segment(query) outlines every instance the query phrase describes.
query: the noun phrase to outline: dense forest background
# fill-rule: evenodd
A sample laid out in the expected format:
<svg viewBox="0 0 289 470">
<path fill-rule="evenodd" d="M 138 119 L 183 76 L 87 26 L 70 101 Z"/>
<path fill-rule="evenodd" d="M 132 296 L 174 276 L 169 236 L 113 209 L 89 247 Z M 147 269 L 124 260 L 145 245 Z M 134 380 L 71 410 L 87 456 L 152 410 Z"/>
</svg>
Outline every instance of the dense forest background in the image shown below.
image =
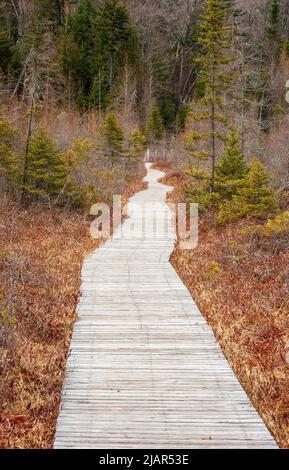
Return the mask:
<svg viewBox="0 0 289 470">
<path fill-rule="evenodd" d="M 0 70 L 1 76 L 0 95 L 3 119 L 9 119 L 11 126 L 19 130 L 17 153 L 21 163 L 6 162 L 6 174 L 15 172 L 15 165 L 22 166 L 22 190 L 26 188 L 29 170 L 26 147 L 32 133 L 40 127 L 45 129 L 61 151 L 71 149 L 78 138 L 91 139 L 99 144 L 105 133 L 101 125 L 110 112 L 108 134 L 120 131 L 120 141 L 112 153 L 138 157 L 147 144 L 153 147 L 157 142 L 158 154 L 180 161 L 192 161 L 192 137 L 189 132 L 195 124 L 192 113 L 205 90 L 207 77 L 202 76 L 202 64 L 199 59 L 206 45 L 201 41 L 202 18 L 205 2 L 200 0 L 156 1 L 152 2 L 133 0 L 122 1 L 110 0 L 99 1 L 89 0 L 70 1 L 66 0 L 2 0 L 0 7 Z M 223 2 L 226 13 L 225 23 L 231 31 L 226 43 L 222 66 L 224 75 L 230 78 L 230 84 L 224 78 L 221 92 L 223 103 L 223 118 L 229 120 L 239 133 L 245 157 L 250 159 L 253 155 L 268 165 L 276 177 L 276 184 L 288 184 L 288 135 L 287 104 L 285 100 L 285 86 L 289 71 L 289 3 L 285 0 L 238 0 Z M 12 130 L 2 126 L 3 141 Z M 83 177 L 87 184 L 101 185 L 100 180 L 88 181 Z M 217 146 L 216 155 L 222 152 L 221 140 Z M 106 151 L 111 154 L 111 144 L 106 143 Z M 133 158 L 119 158 L 123 161 L 133 162 Z M 59 178 L 59 188 L 64 177 L 63 173 Z M 225 139 L 225 126 L 220 131 Z M 130 150 L 135 144 L 138 148 L 135 152 Z M 91 143 L 86 141 L 81 144 L 88 147 Z"/>
</svg>

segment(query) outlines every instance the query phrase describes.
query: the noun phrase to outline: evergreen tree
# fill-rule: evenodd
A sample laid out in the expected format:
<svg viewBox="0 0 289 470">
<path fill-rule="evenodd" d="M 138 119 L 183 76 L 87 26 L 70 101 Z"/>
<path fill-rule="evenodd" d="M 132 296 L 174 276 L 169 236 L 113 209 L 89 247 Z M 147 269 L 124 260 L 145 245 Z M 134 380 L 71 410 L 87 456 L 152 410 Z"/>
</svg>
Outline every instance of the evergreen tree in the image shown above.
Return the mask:
<svg viewBox="0 0 289 470">
<path fill-rule="evenodd" d="M 181 130 L 179 131 L 184 131 L 186 127 L 187 118 L 188 118 L 190 111 L 190 106 L 187 104 L 182 104 L 180 107 L 180 109 L 177 118 L 177 129 Z"/>
<path fill-rule="evenodd" d="M 140 159 L 143 155 L 147 148 L 146 138 L 145 137 L 141 132 L 139 128 L 135 128 L 130 137 L 129 146 L 129 150 L 127 154 L 128 160 L 129 165 L 135 164 L 139 162 Z"/>
<path fill-rule="evenodd" d="M 91 95 L 91 99 L 97 104 L 99 108 L 105 109 L 109 103 L 114 86 L 118 79 L 126 58 L 130 62 L 134 62 L 134 52 L 136 48 L 136 37 L 132 29 L 127 9 L 116 0 L 103 0 L 97 11 L 96 24 L 97 35 L 96 39 L 97 67 L 97 71 Z"/>
<path fill-rule="evenodd" d="M 124 142 L 124 135 L 116 116 L 112 111 L 105 116 L 103 125 L 101 131 L 102 143 L 101 147 L 107 160 L 113 165 L 119 163 L 124 154 L 123 144 Z"/>
<path fill-rule="evenodd" d="M 267 32 L 269 36 L 273 39 L 275 39 L 278 34 L 278 26 L 280 13 L 280 9 L 279 0 L 272 0 L 271 3 L 268 18 L 268 23 Z"/>
<path fill-rule="evenodd" d="M 50 6 L 50 17 L 52 21 L 54 26 L 55 32 L 58 32 L 60 27 L 63 25 L 65 17 L 65 0 L 48 0 L 48 6 Z"/>
<path fill-rule="evenodd" d="M 241 179 L 245 177 L 246 171 L 246 165 L 244 160 L 244 156 L 241 150 L 238 133 L 232 129 L 229 134 L 224 151 L 223 157 L 222 157 L 218 166 L 216 172 L 219 178 L 226 179 Z"/>
<path fill-rule="evenodd" d="M 151 109 L 147 120 L 145 134 L 146 132 L 146 137 L 149 143 L 152 144 L 162 139 L 164 132 L 164 127 L 161 115 L 159 108 L 157 104 L 154 104 Z"/>
<path fill-rule="evenodd" d="M 98 10 L 96 24 L 98 28 L 98 36 L 99 46 L 102 50 L 106 60 L 108 60 L 108 66 L 114 68 L 113 60 L 114 61 L 122 60 L 125 53 L 127 53 L 133 33 L 128 13 L 125 7 L 119 4 L 117 0 L 103 0 Z M 109 73 L 113 73 L 112 69 Z"/>
<path fill-rule="evenodd" d="M 221 200 L 221 196 L 219 192 L 215 191 L 211 191 L 210 183 L 211 179 L 211 175 L 209 171 L 202 170 L 194 166 L 190 166 L 186 171 L 186 175 L 190 177 L 193 181 L 192 183 L 188 183 L 184 184 L 183 189 L 184 194 L 187 202 L 192 203 L 198 203 L 200 212 L 208 209 L 212 207 L 217 205 Z"/>
<path fill-rule="evenodd" d="M 201 52 L 195 61 L 198 69 L 198 81 L 203 91 L 198 102 L 201 111 L 192 113 L 193 120 L 207 122 L 209 130 L 203 133 L 194 131 L 187 136 L 185 145 L 190 154 L 194 157 L 200 159 L 206 159 L 211 158 L 211 166 L 210 189 L 214 193 L 215 185 L 215 176 L 217 153 L 217 140 L 225 141 L 225 135 L 223 129 L 227 122 L 227 118 L 223 107 L 224 101 L 224 93 L 228 92 L 231 80 L 229 75 L 223 67 L 235 61 L 229 51 L 231 42 L 232 31 L 227 17 L 225 0 L 207 0 L 205 10 L 201 22 L 199 39 L 198 40 L 201 47 Z M 207 141 L 209 137 L 210 143 L 210 151 L 198 150 L 198 146 L 202 140 Z"/>
<path fill-rule="evenodd" d="M 201 210 L 206 209 L 218 204 L 225 199 L 231 199 L 233 195 L 237 193 L 238 189 L 242 186 L 245 177 L 248 171 L 240 145 L 239 136 L 236 130 L 231 129 L 228 136 L 222 157 L 219 163 L 216 167 L 216 171 L 214 191 L 211 191 L 211 173 L 192 166 L 185 173 L 193 179 L 193 185 L 185 185 L 185 193 L 188 201 L 198 203 Z"/>
<path fill-rule="evenodd" d="M 125 55 L 131 60 L 134 54 L 135 39 L 126 8 L 115 0 L 104 0 L 97 6 L 90 0 L 80 0 L 75 12 L 69 20 L 68 25 L 61 38 L 61 45 L 63 66 L 67 76 L 72 78 L 75 88 L 77 104 L 82 108 L 86 108 L 91 105 L 96 106 L 100 109 L 105 109 L 110 102 L 111 94 L 124 63 Z"/>
<path fill-rule="evenodd" d="M 233 195 L 232 200 L 227 202 L 221 206 L 220 211 L 217 217 L 217 223 L 220 225 L 247 216 L 259 218 L 265 218 L 276 210 L 277 206 L 273 189 L 268 187 L 269 179 L 269 175 L 263 165 L 255 159 L 250 166 L 249 171 L 245 177 L 242 185 L 238 190 L 236 195 Z"/>
<path fill-rule="evenodd" d="M 222 158 L 216 168 L 216 180 L 215 189 L 222 197 L 229 198 L 236 193 L 239 186 L 242 182 L 247 172 L 247 167 L 245 162 L 243 153 L 242 153 L 239 140 L 239 136 L 236 130 L 231 130 L 229 134 Z"/>
<path fill-rule="evenodd" d="M 154 95 L 157 100 L 162 120 L 165 127 L 172 128 L 175 120 L 176 114 L 176 97 L 172 85 L 172 80 L 170 68 L 170 65 L 164 56 L 159 50 L 153 54 L 151 67 L 152 67 Z"/>
<path fill-rule="evenodd" d="M 265 49 L 269 48 L 266 54 L 268 57 L 268 52 L 277 62 L 280 58 L 280 53 L 282 49 L 282 45 L 286 47 L 286 41 L 284 45 L 284 41 L 285 37 L 282 35 L 280 25 L 281 27 L 280 20 L 281 17 L 280 12 L 280 0 L 272 0 L 269 3 L 269 10 L 267 16 L 267 25 L 266 29 L 267 37 L 265 37 Z M 270 104 L 270 98 L 272 98 L 269 93 L 269 99 L 267 107 L 268 107 L 267 118 L 268 119 L 271 108 Z M 267 131 L 269 126 L 268 127 L 268 123 L 264 130 Z"/>
<path fill-rule="evenodd" d="M 44 129 L 39 129 L 33 133 L 29 143 L 29 147 L 27 163 L 26 176 L 23 182 L 23 189 L 26 194 L 28 194 L 45 197 L 46 196 L 55 196 L 63 189 L 67 181 L 67 168 L 62 154 L 56 150 L 54 143 Z"/>
<path fill-rule="evenodd" d="M 64 70 L 67 76 L 72 78 L 75 86 L 76 101 L 80 108 L 86 108 L 90 103 L 90 96 L 97 70 L 98 58 L 96 47 L 96 30 L 95 26 L 97 14 L 95 6 L 90 0 L 81 0 L 79 3 L 75 12 L 69 19 L 67 28 L 62 39 L 62 58 Z"/>
<path fill-rule="evenodd" d="M 93 149 L 93 142 L 89 139 L 80 137 L 74 141 L 72 147 L 65 155 L 65 159 L 67 163 L 69 177 L 69 181 L 65 193 L 65 200 L 68 200 L 73 207 L 78 207 L 85 208 L 99 200 L 99 192 L 95 183 L 96 177 L 96 171 L 95 164 L 96 162 Z"/>
<path fill-rule="evenodd" d="M 12 39 L 7 31 L 1 31 L 0 34 L 0 52 L 1 50 L 0 59 L 0 68 L 2 73 L 6 75 L 8 75 L 8 74 L 11 69 L 12 62 L 14 49 L 14 44 Z"/>
<path fill-rule="evenodd" d="M 81 137 L 76 139 L 73 143 L 71 150 L 68 151 L 66 155 L 66 159 L 70 170 L 75 171 L 83 165 L 87 164 L 91 157 L 91 150 L 93 146 L 93 142 L 89 139 L 85 139 Z"/>
</svg>

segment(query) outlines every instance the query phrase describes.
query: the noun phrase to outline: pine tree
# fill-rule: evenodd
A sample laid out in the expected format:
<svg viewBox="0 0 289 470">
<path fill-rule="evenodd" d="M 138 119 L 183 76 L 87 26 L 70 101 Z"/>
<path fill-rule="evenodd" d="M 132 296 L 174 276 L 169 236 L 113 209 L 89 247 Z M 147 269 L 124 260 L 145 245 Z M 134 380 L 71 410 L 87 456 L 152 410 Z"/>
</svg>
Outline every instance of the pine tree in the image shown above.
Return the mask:
<svg viewBox="0 0 289 470">
<path fill-rule="evenodd" d="M 127 154 L 129 166 L 133 165 L 139 162 L 141 157 L 145 152 L 147 148 L 146 138 L 145 137 L 141 132 L 139 128 L 135 128 L 130 137 L 129 144 L 129 149 Z"/>
<path fill-rule="evenodd" d="M 83 109 L 92 106 L 96 106 L 101 110 L 106 109 L 110 101 L 112 92 L 124 64 L 125 56 L 132 62 L 135 48 L 135 38 L 126 8 L 115 0 L 104 0 L 97 5 L 91 0 L 81 0 L 77 6 L 76 10 L 69 20 L 68 25 L 61 37 L 60 45 L 63 66 L 67 79 L 71 78 L 75 88 L 77 105 Z"/>
<path fill-rule="evenodd" d="M 123 144 L 124 142 L 124 135 L 116 116 L 112 111 L 105 116 L 103 125 L 101 131 L 102 143 L 101 147 L 107 160 L 108 160 L 111 165 L 113 165 L 120 162 L 124 154 Z"/>
<path fill-rule="evenodd" d="M 43 197 L 50 196 L 56 196 L 64 188 L 67 181 L 67 168 L 62 154 L 56 150 L 54 143 L 45 130 L 40 128 L 32 134 L 29 144 L 29 148 L 27 162 L 26 177 L 23 185 L 23 189 L 26 194 L 34 195 Z"/>
<path fill-rule="evenodd" d="M 63 67 L 67 77 L 71 77 L 74 84 L 77 104 L 81 108 L 85 108 L 89 106 L 90 102 L 90 97 L 95 77 L 97 72 L 98 56 L 96 49 L 96 30 L 95 25 L 97 13 L 96 9 L 91 0 L 81 0 L 78 5 L 74 14 L 69 18 L 67 27 L 62 37 L 62 42 L 61 46 Z"/>
<path fill-rule="evenodd" d="M 10 37 L 9 33 L 5 31 L 1 31 L 0 34 L 0 48 L 1 52 L 0 57 L 0 68 L 2 73 L 6 75 L 10 72 L 12 63 L 13 55 L 13 50 L 14 46 L 13 41 Z M 0 22 L 0 27 L 2 26 Z"/>
<path fill-rule="evenodd" d="M 273 189 L 268 186 L 269 182 L 269 175 L 264 166 L 259 161 L 255 160 L 251 163 L 249 171 L 245 177 L 242 185 L 238 190 L 236 195 L 233 195 L 232 200 L 227 202 L 221 206 L 220 211 L 217 217 L 217 223 L 220 225 L 247 216 L 263 219 L 275 211 L 277 207 L 275 195 Z"/>
<path fill-rule="evenodd" d="M 211 179 L 211 175 L 209 171 L 202 170 L 194 166 L 192 166 L 186 170 L 186 175 L 193 179 L 193 183 L 185 183 L 183 186 L 183 191 L 187 202 L 191 203 L 197 203 L 199 206 L 199 211 L 201 212 L 211 208 L 219 204 L 222 198 L 219 192 L 215 191 L 211 191 L 210 183 Z"/>
<path fill-rule="evenodd" d="M 172 80 L 170 68 L 170 65 L 167 59 L 164 55 L 162 51 L 158 51 L 156 50 L 153 55 L 151 59 L 151 67 L 153 75 L 153 81 L 154 95 L 157 100 L 159 106 L 159 110 L 162 118 L 163 123 L 166 128 L 172 128 L 175 120 L 176 114 L 176 97 L 174 91 L 172 87 Z"/>
<path fill-rule="evenodd" d="M 284 37 L 281 32 L 280 25 L 281 14 L 280 7 L 280 0 L 272 0 L 269 3 L 269 10 L 267 16 L 267 28 L 266 26 L 267 39 L 265 36 L 265 48 L 268 49 L 267 55 L 270 54 L 277 62 L 279 58 L 280 60 L 280 55 L 283 45 L 286 49 L 286 41 L 284 44 Z M 270 98 L 267 106 L 269 112 L 271 107 L 270 104 Z M 268 130 L 268 126 L 263 130 Z M 267 113 L 267 121 L 268 119 L 268 112 Z"/>
<path fill-rule="evenodd" d="M 90 139 L 86 139 L 81 137 L 76 139 L 73 143 L 72 147 L 65 155 L 66 160 L 70 176 L 72 176 L 73 180 L 76 184 L 80 185 L 84 182 L 88 175 L 91 171 L 91 167 L 90 162 L 92 158 L 92 153 L 93 143 Z"/>
<path fill-rule="evenodd" d="M 99 109 L 106 109 L 113 96 L 114 88 L 118 85 L 118 79 L 126 61 L 129 65 L 135 62 L 135 52 L 137 48 L 137 43 L 136 36 L 132 28 L 127 10 L 125 6 L 120 4 L 117 0 L 103 0 L 97 11 L 96 24 L 96 29 L 97 33 L 96 40 L 96 51 L 98 59 L 97 71 L 91 95 L 92 101 L 98 105 Z"/>
<path fill-rule="evenodd" d="M 234 129 L 230 130 L 222 156 L 219 163 L 216 167 L 216 171 L 214 191 L 211 191 L 211 176 L 210 172 L 198 168 L 192 165 L 185 173 L 194 180 L 192 185 L 186 185 L 184 188 L 186 197 L 189 202 L 195 202 L 199 204 L 200 210 L 204 210 L 219 204 L 223 199 L 231 199 L 234 194 L 237 194 L 238 189 L 242 186 L 245 177 L 248 171 L 240 145 L 238 132 Z"/>
<path fill-rule="evenodd" d="M 151 144 L 155 143 L 155 141 L 158 141 L 162 139 L 164 132 L 164 127 L 161 115 L 159 108 L 157 104 L 154 104 L 151 109 L 149 114 L 148 117 L 146 125 L 146 130 L 145 130 L 147 141 Z"/>
<path fill-rule="evenodd" d="M 279 0 L 272 0 L 270 7 L 268 18 L 268 22 L 269 24 L 267 28 L 267 32 L 269 36 L 273 39 L 276 39 L 276 37 L 278 33 L 278 26 L 280 13 L 280 9 Z"/>
<path fill-rule="evenodd" d="M 241 184 L 247 173 L 247 168 L 240 145 L 239 136 L 236 130 L 232 129 L 229 134 L 224 150 L 224 153 L 219 163 L 216 168 L 216 177 L 215 190 L 224 198 L 229 198 L 236 194 L 238 188 Z"/>
<path fill-rule="evenodd" d="M 95 183 L 97 171 L 95 167 L 96 160 L 95 160 L 93 148 L 93 142 L 89 139 L 80 137 L 74 141 L 72 147 L 65 155 L 65 159 L 67 163 L 69 178 L 65 193 L 65 200 L 69 201 L 72 206 L 75 207 L 85 208 L 99 200 L 100 195 L 97 187 Z"/>
<path fill-rule="evenodd" d="M 133 33 L 129 18 L 128 12 L 124 6 L 119 4 L 117 0 L 103 0 L 98 10 L 96 23 L 98 30 L 98 36 L 99 46 L 103 51 L 105 58 L 108 62 L 109 72 L 113 74 L 113 67 L 119 65 L 117 62 L 123 59 L 125 53 L 127 53 Z M 116 63 L 114 64 L 114 59 Z"/>
<path fill-rule="evenodd" d="M 65 0 L 48 0 L 48 5 L 50 8 L 49 12 L 51 20 L 53 24 L 55 32 L 58 32 L 60 27 L 62 26 L 64 22 L 65 12 Z"/>
<path fill-rule="evenodd" d="M 232 31 L 229 23 L 226 11 L 226 0 L 207 0 L 206 6 L 202 19 L 200 29 L 200 34 L 198 39 L 201 49 L 200 53 L 195 62 L 198 69 L 198 82 L 203 91 L 198 103 L 201 111 L 192 113 L 193 120 L 207 122 L 209 130 L 205 132 L 192 131 L 186 138 L 185 147 L 193 157 L 200 159 L 211 159 L 211 167 L 210 188 L 213 193 L 215 186 L 215 175 L 217 155 L 217 144 L 218 140 L 224 141 L 226 136 L 223 129 L 227 122 L 227 118 L 224 108 L 224 96 L 230 88 L 231 78 L 225 68 L 236 59 L 229 53 L 231 41 Z M 201 141 L 209 139 L 210 143 L 210 151 L 198 150 Z"/>
</svg>

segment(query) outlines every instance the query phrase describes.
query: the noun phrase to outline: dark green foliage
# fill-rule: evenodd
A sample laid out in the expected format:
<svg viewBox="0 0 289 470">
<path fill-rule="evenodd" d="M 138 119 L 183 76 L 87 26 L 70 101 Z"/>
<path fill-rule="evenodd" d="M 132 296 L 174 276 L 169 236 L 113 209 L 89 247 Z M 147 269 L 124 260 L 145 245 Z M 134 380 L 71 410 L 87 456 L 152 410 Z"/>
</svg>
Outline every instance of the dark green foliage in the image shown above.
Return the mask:
<svg viewBox="0 0 289 470">
<path fill-rule="evenodd" d="M 47 86 L 51 84 L 50 79 L 53 74 L 58 67 L 58 60 L 56 52 L 56 39 L 64 19 L 64 0 L 34 0 L 30 2 L 6 2 L 6 10 L 11 6 L 10 16 L 6 15 L 5 4 L 0 10 L 0 70 L 1 68 L 5 79 L 8 79 L 11 89 L 16 92 L 12 96 L 22 95 L 25 99 L 30 93 L 30 86 L 32 81 L 35 82 L 39 99 L 43 99 Z M 56 82 L 61 80 L 58 75 Z"/>
<path fill-rule="evenodd" d="M 169 92 L 164 92 L 160 95 L 159 102 L 159 106 L 160 112 L 164 126 L 172 129 L 175 122 L 176 112 L 176 96 Z"/>
<path fill-rule="evenodd" d="M 93 0 L 81 0 L 75 3 L 76 7 L 73 13 L 65 15 L 64 0 L 33 0 L 29 18 L 25 18 L 23 28 L 19 28 L 19 19 L 16 14 L 18 6 L 14 9 L 9 2 L 11 20 L 9 24 L 0 7 L 0 67 L 5 76 L 14 77 L 21 80 L 16 90 L 20 94 L 27 83 L 24 78 L 31 75 L 30 65 L 32 52 L 40 80 L 38 80 L 39 98 L 43 99 L 45 86 L 41 82 L 41 74 L 51 77 L 57 70 L 66 76 L 67 97 L 74 100 L 82 111 L 91 106 L 96 106 L 102 109 L 106 108 L 123 66 L 125 55 L 131 63 L 135 58 L 135 54 L 137 50 L 136 37 L 132 29 L 126 8 L 116 0 L 104 0 L 97 3 Z M 62 86 L 62 78 L 54 81 Z M 66 96 L 61 96 L 62 101 Z"/>
<path fill-rule="evenodd" d="M 19 56 L 19 52 L 21 45 L 18 41 L 19 39 L 17 29 L 16 20 L 15 16 L 12 16 L 10 22 L 8 23 L 4 15 L 4 10 L 5 6 L 3 4 L 2 10 L 0 9 L 0 69 L 4 77 L 12 77 L 18 73 L 21 65 L 21 59 Z"/>
<path fill-rule="evenodd" d="M 234 130 L 231 130 L 224 151 L 224 153 L 219 163 L 216 168 L 216 191 L 224 198 L 230 199 L 237 192 L 243 181 L 248 171 L 240 145 L 238 133 Z"/>
<path fill-rule="evenodd" d="M 206 94 L 206 85 L 205 81 L 198 80 L 196 86 L 196 94 L 198 99 L 204 98 Z"/>
<path fill-rule="evenodd" d="M 207 0 L 201 20 L 200 31 L 198 41 L 200 45 L 200 52 L 198 56 L 195 60 L 195 64 L 198 69 L 198 84 L 197 89 L 199 110 L 191 114 L 193 121 L 204 121 L 209 129 L 205 132 L 200 132 L 193 130 L 186 136 L 185 143 L 185 148 L 194 158 L 211 160 L 211 165 L 210 188 L 213 193 L 215 190 L 215 173 L 217 158 L 217 142 L 225 139 L 224 127 L 227 125 L 227 119 L 226 112 L 224 108 L 224 96 L 229 90 L 232 81 L 232 77 L 228 75 L 224 66 L 232 63 L 235 59 L 230 51 L 230 47 L 232 40 L 232 28 L 229 21 L 228 10 L 226 10 L 227 2 L 223 0 Z M 202 141 L 208 142 L 207 150 L 199 146 Z"/>
<path fill-rule="evenodd" d="M 187 170 L 187 175 L 193 179 L 194 183 L 186 186 L 185 191 L 187 197 L 192 202 L 197 202 L 202 210 L 212 207 L 232 198 L 244 184 L 244 179 L 248 172 L 240 146 L 239 136 L 236 130 L 232 129 L 227 139 L 223 154 L 218 165 L 216 166 L 215 187 L 214 191 L 211 191 L 210 182 L 210 174 L 193 167 Z"/>
<path fill-rule="evenodd" d="M 221 197 L 219 193 L 210 191 L 208 185 L 201 184 L 187 185 L 189 184 L 184 185 L 183 190 L 186 201 L 190 203 L 197 203 L 199 207 L 199 212 L 203 212 L 209 209 L 218 205 L 221 201 Z M 209 181 L 209 178 L 206 180 Z"/>
<path fill-rule="evenodd" d="M 168 63 L 160 52 L 156 52 L 153 57 L 152 61 L 152 65 L 154 80 L 154 92 L 155 98 L 158 104 L 162 120 L 165 127 L 171 128 L 175 125 L 176 111 L 176 97 L 172 85 L 172 78 L 170 74 L 170 68 Z"/>
<path fill-rule="evenodd" d="M 6 74 L 9 72 L 11 66 L 13 55 L 14 48 L 14 44 L 12 40 L 9 36 L 7 32 L 1 30 L 0 35 L 0 69 L 1 67 L 3 73 Z"/>
<path fill-rule="evenodd" d="M 235 130 L 231 130 L 225 147 L 223 156 L 221 159 L 216 171 L 219 178 L 226 179 L 242 179 L 246 174 L 247 170 L 243 155 L 240 146 L 239 138 L 238 134 Z"/>
<path fill-rule="evenodd" d="M 50 6 L 49 14 L 54 27 L 55 32 L 58 32 L 60 27 L 63 25 L 64 21 L 64 5 L 65 1 L 63 0 L 49 0 L 49 2 L 48 6 Z"/>
<path fill-rule="evenodd" d="M 271 56 L 274 56 L 277 61 L 280 59 L 280 53 L 282 48 L 283 36 L 283 27 L 281 22 L 280 9 L 280 0 L 271 0 L 271 4 L 269 6 L 269 10 L 267 18 L 267 26 L 266 31 L 267 37 L 268 51 Z"/>
<path fill-rule="evenodd" d="M 206 171 L 202 170 L 194 166 L 192 166 L 186 170 L 186 175 L 191 178 L 191 183 L 186 183 L 183 187 L 183 191 L 187 202 L 192 203 L 198 203 L 200 212 L 204 211 L 210 208 L 215 206 L 219 203 L 221 199 L 221 195 L 217 192 L 211 191 L 210 184 L 210 173 Z"/>
<path fill-rule="evenodd" d="M 274 39 L 276 39 L 276 38 L 278 31 L 278 27 L 280 11 L 279 0 L 272 0 L 271 3 L 269 12 L 268 17 L 268 23 L 267 31 L 268 35 Z"/>
<path fill-rule="evenodd" d="M 103 150 L 105 158 L 107 159 L 108 163 L 112 166 L 120 162 L 124 154 L 124 150 L 123 146 L 124 140 L 124 135 L 116 116 L 114 113 L 110 112 L 105 116 L 104 121 L 101 131 L 102 143 L 101 149 Z"/>
<path fill-rule="evenodd" d="M 93 83 L 96 72 L 96 39 L 95 34 L 96 10 L 90 0 L 82 0 L 79 4 L 75 14 L 69 19 L 68 30 L 65 34 L 63 48 L 63 65 L 65 73 L 71 77 L 74 83 L 77 103 L 81 108 L 87 107 L 90 102 L 90 97 Z"/>
<path fill-rule="evenodd" d="M 27 163 L 26 177 L 23 186 L 23 191 L 27 194 L 43 197 L 56 196 L 64 189 L 67 181 L 67 167 L 65 163 L 63 155 L 56 149 L 53 141 L 44 129 L 39 129 L 33 133 L 29 143 L 29 147 Z"/>
<path fill-rule="evenodd" d="M 16 135 L 14 130 L 10 121 L 0 119 L 0 176 L 4 177 L 6 183 L 10 189 L 15 189 L 17 184 L 19 181 L 20 172 L 19 161 L 15 152 L 13 145 Z"/>
<path fill-rule="evenodd" d="M 283 45 L 284 48 L 286 52 L 287 56 L 289 56 L 289 40 L 287 39 L 285 39 Z"/>
<path fill-rule="evenodd" d="M 135 39 L 126 9 L 115 0 L 104 0 L 97 8 L 91 0 L 81 0 L 75 12 L 69 20 L 68 29 L 64 33 L 61 40 L 63 66 L 67 76 L 72 78 L 75 88 L 77 105 L 83 109 L 89 106 L 96 106 L 102 109 L 107 107 L 114 86 L 123 66 L 125 55 L 133 61 Z"/>
<path fill-rule="evenodd" d="M 246 216 L 253 217 L 260 219 L 265 219 L 276 210 L 277 206 L 274 191 L 268 186 L 269 180 L 269 176 L 264 167 L 260 162 L 254 160 L 251 165 L 250 169 L 236 193 L 238 194 L 233 195 L 232 200 L 228 201 L 221 206 L 220 211 L 217 217 L 217 223 L 222 226 L 224 223 L 233 221 Z"/>
<path fill-rule="evenodd" d="M 132 63 L 135 59 L 135 52 L 137 49 L 137 44 L 136 37 L 132 29 L 127 11 L 124 6 L 119 4 L 117 0 L 104 0 L 97 13 L 96 25 L 97 33 L 96 41 L 98 61 L 97 68 L 98 73 L 96 77 L 96 89 L 94 86 L 94 92 L 93 96 L 95 103 L 105 109 L 110 99 L 110 95 L 123 67 L 125 57 Z M 100 88 L 102 93 L 97 92 Z"/>
<path fill-rule="evenodd" d="M 115 0 L 104 0 L 101 5 L 97 13 L 97 20 L 96 24 L 98 32 L 99 47 L 104 49 L 103 53 L 109 61 L 114 56 L 116 60 L 121 58 L 122 53 L 127 49 L 132 33 L 129 17 L 126 9 Z"/>
<path fill-rule="evenodd" d="M 141 158 L 144 154 L 147 148 L 147 144 L 145 136 L 142 133 L 139 128 L 135 128 L 130 137 L 129 144 L 129 150 L 127 154 L 128 162 L 130 166 L 135 164 L 139 162 Z"/>
<path fill-rule="evenodd" d="M 162 117 L 159 108 L 157 104 L 154 104 L 151 109 L 147 120 L 145 134 L 146 132 L 146 137 L 149 143 L 152 144 L 159 140 L 163 137 L 164 131 L 164 127 Z"/>
<path fill-rule="evenodd" d="M 181 131 L 185 130 L 187 118 L 189 114 L 190 110 L 190 106 L 184 103 L 183 103 L 180 108 L 180 110 L 178 116 L 177 124 L 180 131 L 181 129 Z"/>
</svg>

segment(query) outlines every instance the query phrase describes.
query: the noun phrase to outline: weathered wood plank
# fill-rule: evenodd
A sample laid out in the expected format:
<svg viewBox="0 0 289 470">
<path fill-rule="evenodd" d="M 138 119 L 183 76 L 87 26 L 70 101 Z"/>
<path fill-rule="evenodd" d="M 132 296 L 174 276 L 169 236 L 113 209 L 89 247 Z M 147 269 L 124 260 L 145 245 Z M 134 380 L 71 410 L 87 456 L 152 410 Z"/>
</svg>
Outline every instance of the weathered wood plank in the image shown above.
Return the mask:
<svg viewBox="0 0 289 470">
<path fill-rule="evenodd" d="M 169 233 L 161 239 L 156 239 L 152 234 L 153 216 L 142 232 L 140 216 L 133 213 L 122 225 L 127 230 L 133 222 L 141 235 L 140 239 L 124 238 L 117 232 L 112 239 L 87 258 L 82 269 L 82 289 L 78 309 L 78 322 L 75 324 L 55 440 L 55 448 L 270 448 L 275 446 L 274 441 L 237 380 L 225 359 L 211 331 L 188 292 L 169 262 L 169 258 L 174 246 L 175 236 L 172 224 L 168 225 Z M 130 201 L 144 205 L 151 201 L 161 202 L 157 215 L 171 220 L 172 215 L 169 208 L 165 203 L 165 196 L 169 188 L 157 182 L 162 174 L 148 167 L 147 179 L 150 188 L 135 195 Z"/>
</svg>

